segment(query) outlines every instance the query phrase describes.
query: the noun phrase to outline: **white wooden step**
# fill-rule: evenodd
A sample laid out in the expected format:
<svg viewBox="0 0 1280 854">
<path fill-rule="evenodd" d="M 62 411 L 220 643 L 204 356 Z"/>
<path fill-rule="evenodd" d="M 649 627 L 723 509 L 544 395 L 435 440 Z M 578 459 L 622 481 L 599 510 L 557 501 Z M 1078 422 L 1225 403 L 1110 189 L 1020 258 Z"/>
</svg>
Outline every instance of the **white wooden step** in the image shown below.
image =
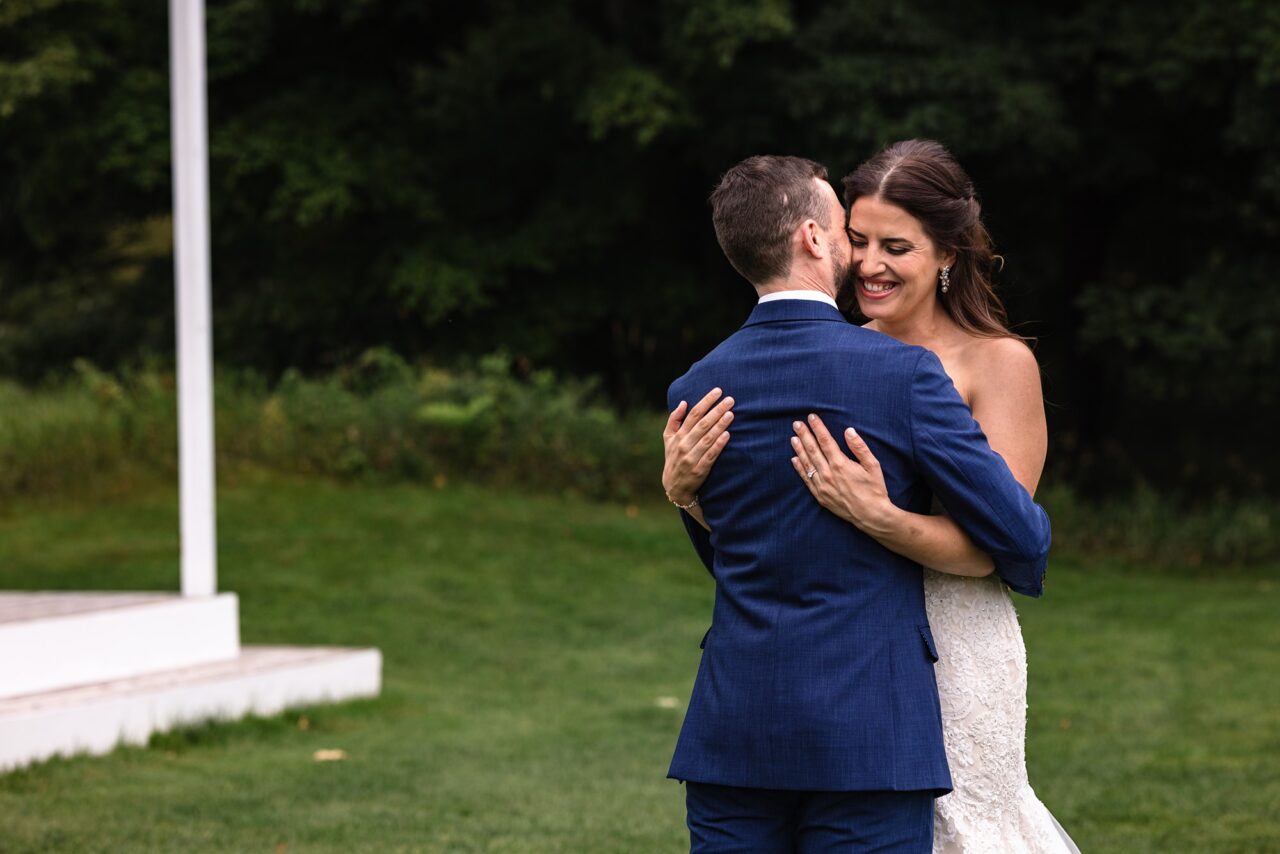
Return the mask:
<svg viewBox="0 0 1280 854">
<path fill-rule="evenodd" d="M 381 683 L 381 653 L 373 648 L 245 646 L 234 659 L 145 675 L 0 699 L 0 772 L 58 755 L 108 752 L 119 743 L 144 744 L 152 733 L 209 719 L 234 719 L 248 714 L 271 715 L 290 707 L 378 695 Z"/>
<path fill-rule="evenodd" d="M 173 593 L 111 592 L 4 592 L 0 594 L 0 698 L 4 698 L 232 659 L 239 654 L 238 599 L 232 592 L 206 597 L 186 597 Z"/>
</svg>

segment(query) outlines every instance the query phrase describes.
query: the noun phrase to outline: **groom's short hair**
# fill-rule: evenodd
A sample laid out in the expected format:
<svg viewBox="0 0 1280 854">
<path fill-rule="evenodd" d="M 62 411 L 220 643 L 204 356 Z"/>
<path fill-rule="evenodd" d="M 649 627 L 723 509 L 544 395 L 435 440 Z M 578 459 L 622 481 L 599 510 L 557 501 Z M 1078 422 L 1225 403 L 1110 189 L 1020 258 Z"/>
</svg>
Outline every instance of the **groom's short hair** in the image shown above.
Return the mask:
<svg viewBox="0 0 1280 854">
<path fill-rule="evenodd" d="M 813 179 L 827 179 L 827 170 L 820 164 L 800 157 L 764 155 L 749 157 L 731 168 L 724 174 L 710 196 L 715 230 L 720 246 L 733 267 L 750 282 L 757 285 L 787 276 L 791 267 L 791 234 L 805 220 L 811 218 L 829 228 L 830 208 Z"/>
</svg>

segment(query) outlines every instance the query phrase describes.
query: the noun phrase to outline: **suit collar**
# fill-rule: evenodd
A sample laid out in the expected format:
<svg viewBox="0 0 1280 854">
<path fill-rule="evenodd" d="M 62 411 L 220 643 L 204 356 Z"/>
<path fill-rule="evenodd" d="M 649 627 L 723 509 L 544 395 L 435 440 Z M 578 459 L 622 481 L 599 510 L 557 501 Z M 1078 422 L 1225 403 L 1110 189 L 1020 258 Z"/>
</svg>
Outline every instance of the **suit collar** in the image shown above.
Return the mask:
<svg viewBox="0 0 1280 854">
<path fill-rule="evenodd" d="M 781 299 L 757 304 L 744 324 L 744 327 L 766 323 L 789 321 L 829 321 L 843 323 L 848 322 L 837 309 L 823 302 L 809 300 Z"/>
</svg>

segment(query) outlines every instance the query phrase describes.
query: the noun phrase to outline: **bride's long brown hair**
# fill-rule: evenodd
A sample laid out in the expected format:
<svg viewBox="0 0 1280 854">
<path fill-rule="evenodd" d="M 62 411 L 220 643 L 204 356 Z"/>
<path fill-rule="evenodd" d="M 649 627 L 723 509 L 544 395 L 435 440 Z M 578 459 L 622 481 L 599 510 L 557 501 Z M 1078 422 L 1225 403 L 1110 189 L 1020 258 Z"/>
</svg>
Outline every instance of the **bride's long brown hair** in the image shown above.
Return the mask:
<svg viewBox="0 0 1280 854">
<path fill-rule="evenodd" d="M 998 257 L 994 255 L 991 238 L 981 218 L 981 206 L 969 177 L 943 145 L 933 140 L 913 139 L 894 143 L 863 163 L 843 179 L 844 200 L 848 209 L 862 196 L 877 197 L 906 211 L 920 222 L 926 234 L 943 250 L 955 251 L 956 257 L 949 275 L 949 291 L 937 295 L 946 313 L 965 331 L 980 337 L 1021 337 L 1008 328 L 1007 313 L 993 286 L 990 274 Z M 852 286 L 845 286 L 840 296 L 841 309 L 847 314 L 856 313 L 857 305 Z"/>
</svg>

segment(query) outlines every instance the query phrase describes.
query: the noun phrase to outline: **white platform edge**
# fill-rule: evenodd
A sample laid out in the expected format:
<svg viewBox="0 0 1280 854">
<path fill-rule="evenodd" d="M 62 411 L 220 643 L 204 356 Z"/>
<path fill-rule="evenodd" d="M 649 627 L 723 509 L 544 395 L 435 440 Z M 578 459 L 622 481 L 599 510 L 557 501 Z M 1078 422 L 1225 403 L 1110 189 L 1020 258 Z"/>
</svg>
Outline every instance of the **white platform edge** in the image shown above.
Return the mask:
<svg viewBox="0 0 1280 854">
<path fill-rule="evenodd" d="M 230 720 L 249 715 L 274 715 L 290 707 L 377 696 L 381 688 L 381 653 L 378 649 L 270 647 L 244 647 L 243 663 L 213 665 L 173 674 L 163 674 L 7 700 L 0 704 L 0 773 L 55 756 L 108 753 L 118 744 L 145 744 L 152 733 L 212 719 Z M 253 666 L 254 658 L 266 659 L 263 666 Z"/>
<path fill-rule="evenodd" d="M 178 597 L 29 620 L 0 623 L 0 698 L 4 698 L 233 659 L 239 654 L 238 597 L 232 592 L 208 597 Z"/>
</svg>

